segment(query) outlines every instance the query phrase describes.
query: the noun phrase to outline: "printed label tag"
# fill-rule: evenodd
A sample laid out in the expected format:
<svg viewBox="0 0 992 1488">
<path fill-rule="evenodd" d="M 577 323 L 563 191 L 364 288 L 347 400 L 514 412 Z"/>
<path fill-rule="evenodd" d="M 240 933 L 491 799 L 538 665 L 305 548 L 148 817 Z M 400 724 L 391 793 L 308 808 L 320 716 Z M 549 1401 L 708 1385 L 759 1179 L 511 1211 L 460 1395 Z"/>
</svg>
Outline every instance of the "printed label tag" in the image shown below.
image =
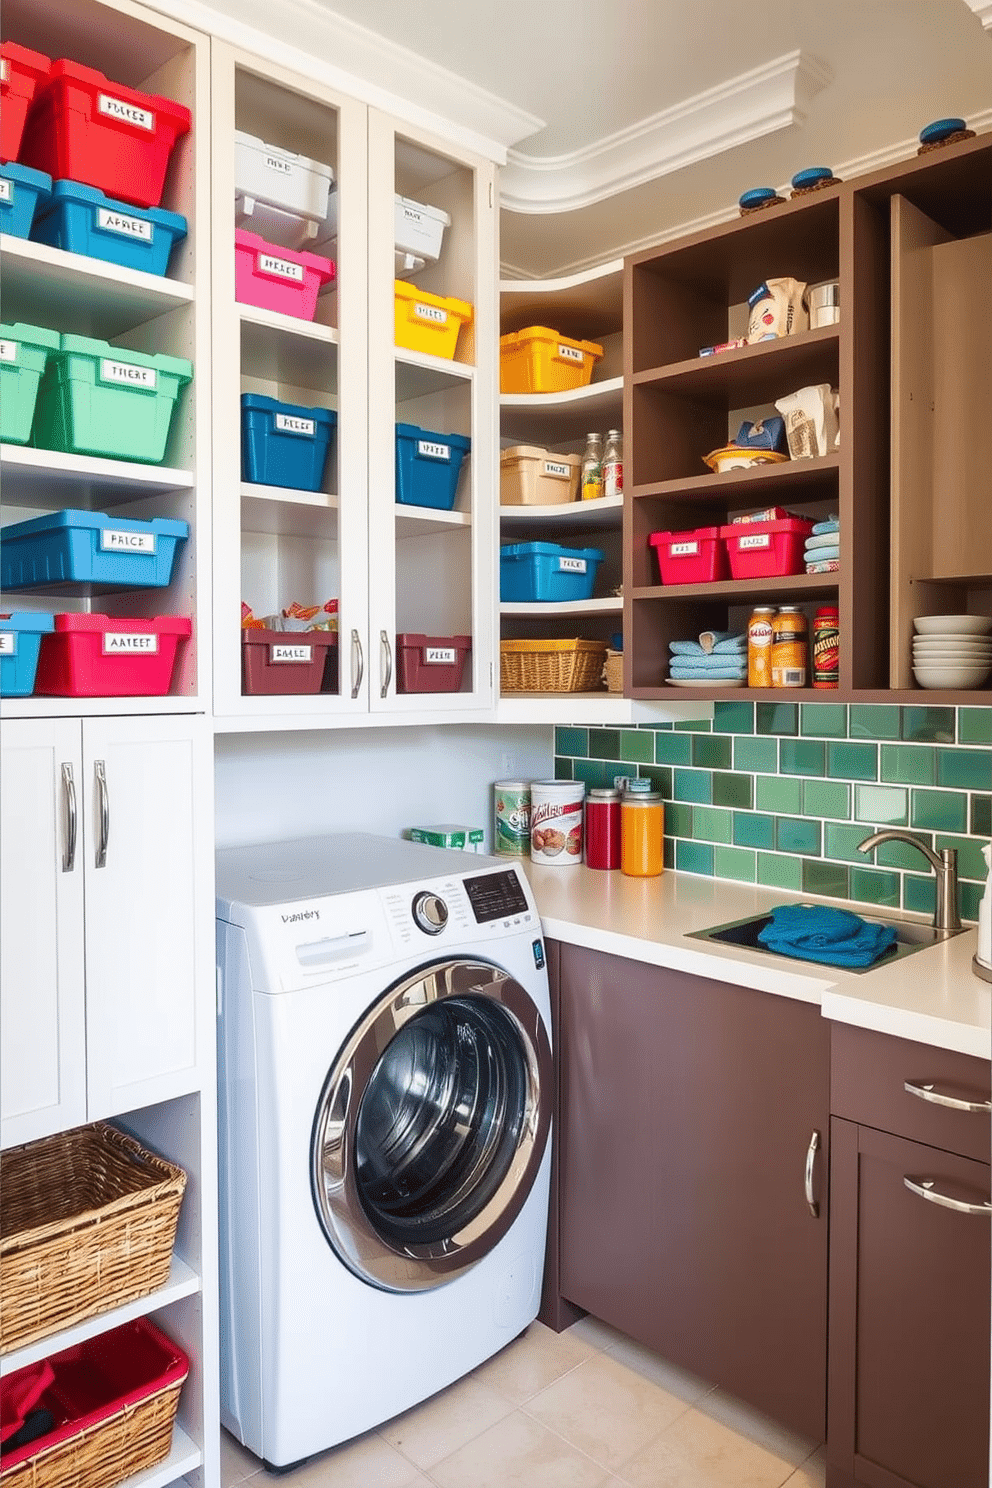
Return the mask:
<svg viewBox="0 0 992 1488">
<path fill-rule="evenodd" d="M 275 414 L 275 431 L 312 438 L 315 434 L 315 420 L 279 413 Z"/>
<path fill-rule="evenodd" d="M 584 364 L 584 354 L 581 349 L 570 347 L 559 343 L 558 348 L 558 355 L 559 359 L 569 360 L 580 364 Z"/>
<path fill-rule="evenodd" d="M 569 478 L 571 473 L 570 468 L 567 464 L 549 461 L 544 461 L 544 475 L 559 478 Z"/>
<path fill-rule="evenodd" d="M 313 648 L 310 644 L 299 643 L 271 643 L 269 647 L 269 660 L 273 663 L 311 663 Z"/>
<path fill-rule="evenodd" d="M 273 155 L 266 155 L 264 158 L 264 163 L 267 168 L 285 175 L 291 175 L 293 170 L 292 164 Z"/>
<path fill-rule="evenodd" d="M 19 343 L 8 340 L 0 340 L 0 362 L 9 363 L 16 363 L 18 359 L 18 347 Z"/>
<path fill-rule="evenodd" d="M 457 660 L 457 650 L 453 648 L 427 647 L 424 651 L 424 664 L 454 664 Z"/>
<path fill-rule="evenodd" d="M 425 440 L 417 440 L 417 452 L 419 456 L 445 461 L 450 461 L 450 446 Z"/>
<path fill-rule="evenodd" d="M 155 390 L 157 386 L 157 373 L 155 369 L 128 363 L 117 362 L 109 359 L 101 359 L 99 376 L 103 381 L 150 390 Z"/>
<path fill-rule="evenodd" d="M 149 132 L 155 129 L 155 114 L 115 97 L 101 93 L 97 97 L 97 111 L 104 116 L 133 126 Z"/>
<path fill-rule="evenodd" d="M 587 561 L 581 558 L 563 557 L 559 557 L 558 562 L 558 567 L 559 571 L 578 573 L 583 574 L 587 572 Z"/>
<path fill-rule="evenodd" d="M 17 654 L 17 632 L 7 631 L 0 631 L 0 655 L 13 656 Z"/>
<path fill-rule="evenodd" d="M 14 199 L 14 188 L 13 183 L 5 178 L 0 178 L 0 201 L 8 203 L 12 203 Z"/>
<path fill-rule="evenodd" d="M 700 550 L 698 541 L 689 542 L 671 543 L 669 551 L 671 557 L 697 555 Z"/>
<path fill-rule="evenodd" d="M 414 223 L 420 225 L 425 221 L 425 214 L 408 206 L 404 205 L 402 212 L 403 219 L 408 222 Z"/>
<path fill-rule="evenodd" d="M 159 649 L 159 638 L 157 633 L 119 632 L 104 632 L 102 636 L 102 654 L 107 655 L 142 654 L 157 654 Z"/>
<path fill-rule="evenodd" d="M 448 312 L 438 307 L 416 302 L 414 306 L 414 313 L 416 317 L 441 325 L 446 324 L 448 317 Z"/>
<path fill-rule="evenodd" d="M 771 534 L 766 534 L 768 533 L 749 536 L 743 536 L 737 540 L 738 544 L 738 551 L 743 551 L 753 549 L 768 549 L 771 545 Z"/>
<path fill-rule="evenodd" d="M 5 58 L 0 58 L 0 83 L 7 83 L 9 80 L 9 61 Z"/>
<path fill-rule="evenodd" d="M 153 242 L 153 223 L 138 217 L 130 216 L 103 208 L 97 208 L 97 227 L 101 229 L 149 243 Z"/>
<path fill-rule="evenodd" d="M 265 253 L 259 253 L 257 257 L 257 271 L 297 282 L 302 284 L 304 277 L 304 270 L 302 265 L 281 259 Z"/>
<path fill-rule="evenodd" d="M 143 533 L 124 530 L 102 529 L 100 536 L 100 549 L 107 551 L 155 555 L 157 548 L 157 535 L 153 532 Z"/>
</svg>

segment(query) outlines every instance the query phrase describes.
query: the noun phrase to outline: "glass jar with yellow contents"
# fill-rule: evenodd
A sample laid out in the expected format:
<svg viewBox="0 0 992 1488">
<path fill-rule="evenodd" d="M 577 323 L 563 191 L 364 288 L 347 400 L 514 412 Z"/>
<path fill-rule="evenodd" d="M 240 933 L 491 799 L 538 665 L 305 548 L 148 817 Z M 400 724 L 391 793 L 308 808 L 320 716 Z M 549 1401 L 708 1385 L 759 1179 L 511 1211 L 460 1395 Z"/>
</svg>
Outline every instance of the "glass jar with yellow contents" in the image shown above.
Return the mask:
<svg viewBox="0 0 992 1488">
<path fill-rule="evenodd" d="M 624 874 L 643 877 L 660 875 L 663 869 L 664 804 L 661 794 L 652 790 L 650 780 L 631 777 L 625 782 L 621 802 L 621 869 Z"/>
</svg>

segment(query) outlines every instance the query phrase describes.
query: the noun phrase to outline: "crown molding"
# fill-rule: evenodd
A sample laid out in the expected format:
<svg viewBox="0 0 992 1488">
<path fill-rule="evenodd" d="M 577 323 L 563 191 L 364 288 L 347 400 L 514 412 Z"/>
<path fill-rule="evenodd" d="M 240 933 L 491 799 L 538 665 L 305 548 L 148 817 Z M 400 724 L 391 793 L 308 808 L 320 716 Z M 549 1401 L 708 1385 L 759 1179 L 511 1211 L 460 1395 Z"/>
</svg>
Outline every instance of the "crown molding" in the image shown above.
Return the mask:
<svg viewBox="0 0 992 1488">
<path fill-rule="evenodd" d="M 983 26 L 987 31 L 992 32 L 992 0 L 964 0 L 970 9 L 978 16 Z"/>
<path fill-rule="evenodd" d="M 820 61 L 796 49 L 570 154 L 542 157 L 510 148 L 500 184 L 504 209 L 531 214 L 574 211 L 770 133 L 804 123 L 812 98 L 832 81 L 832 74 Z"/>
</svg>

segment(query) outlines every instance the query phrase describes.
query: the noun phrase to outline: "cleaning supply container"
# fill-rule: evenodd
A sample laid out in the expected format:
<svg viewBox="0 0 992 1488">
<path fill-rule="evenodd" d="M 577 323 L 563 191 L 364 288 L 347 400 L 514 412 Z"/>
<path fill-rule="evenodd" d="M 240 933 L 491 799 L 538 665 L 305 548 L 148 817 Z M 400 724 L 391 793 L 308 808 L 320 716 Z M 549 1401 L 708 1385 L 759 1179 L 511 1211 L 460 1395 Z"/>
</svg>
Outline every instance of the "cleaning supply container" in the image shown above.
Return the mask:
<svg viewBox="0 0 992 1488">
<path fill-rule="evenodd" d="M 236 130 L 234 135 L 235 155 L 235 210 L 237 223 L 277 243 L 297 247 L 316 237 L 327 215 L 329 192 L 335 176 L 330 165 L 269 143 L 245 131 Z"/>
<path fill-rule="evenodd" d="M 396 478 L 395 500 L 401 504 L 450 510 L 454 507 L 462 464 L 470 449 L 471 440 L 464 435 L 436 433 L 410 424 L 396 424 Z"/>
<path fill-rule="evenodd" d="M 21 154 L 22 162 L 47 172 L 55 180 L 70 180 L 99 188 L 112 197 L 140 207 L 159 207 L 170 159 L 177 141 L 191 129 L 191 111 L 170 99 L 145 93 L 111 81 L 103 73 L 66 59 L 54 60 L 46 77 L 41 80 L 24 131 Z"/>
<path fill-rule="evenodd" d="M 569 338 L 548 327 L 532 326 L 500 337 L 500 392 L 505 393 L 558 393 L 589 385 L 595 362 L 603 357 L 603 346 L 597 343 Z"/>
<path fill-rule="evenodd" d="M 621 870 L 628 876 L 647 877 L 660 875 L 663 871 L 664 804 L 661 794 L 652 790 L 649 779 L 629 778 L 625 783 L 621 799 Z"/>
<path fill-rule="evenodd" d="M 14 612 L 4 615 L 0 613 L 0 697 L 29 697 L 33 692 L 42 635 L 50 633 L 55 626 L 52 613 L 24 612 Z"/>
<path fill-rule="evenodd" d="M 19 322 L 12 324 L 0 324 L 0 441 L 23 445 L 30 441 L 36 409 L 39 388 L 49 357 L 59 349 L 61 341 L 60 333 L 45 328 Z"/>
<path fill-rule="evenodd" d="M 530 542 L 500 546 L 500 600 L 506 602 L 574 602 L 591 598 L 597 570 L 604 557 L 603 551 L 594 548 L 572 549 L 551 543 Z"/>
<path fill-rule="evenodd" d="M 461 329 L 472 324 L 474 315 L 473 305 L 458 299 L 437 296 L 401 280 L 394 280 L 394 337 L 396 346 L 449 360 L 454 359 Z"/>
<path fill-rule="evenodd" d="M 243 481 L 300 490 L 317 491 L 321 489 L 326 466 L 336 436 L 337 412 L 331 409 L 290 404 L 263 395 L 241 394 L 241 452 Z"/>
<path fill-rule="evenodd" d="M 235 233 L 235 293 L 237 301 L 312 322 L 316 312 L 318 294 L 326 284 L 335 282 L 336 268 L 334 262 L 320 255 L 292 250 L 271 243 L 256 234 L 239 229 Z"/>
<path fill-rule="evenodd" d="M 121 617 L 96 612 L 54 615 L 54 633 L 43 637 L 34 690 L 38 695 L 107 697 L 112 696 L 160 696 L 169 693 L 179 644 L 191 636 L 191 619 L 181 616 Z"/>
<path fill-rule="evenodd" d="M 80 254 L 158 276 L 165 276 L 172 250 L 188 234 L 185 216 L 159 208 L 136 208 L 123 201 L 110 198 L 101 190 L 72 181 L 56 181 L 48 201 L 39 205 L 31 235 L 33 240 L 70 252 Z"/>
<path fill-rule="evenodd" d="M 470 635 L 432 636 L 416 633 L 396 633 L 397 668 L 396 688 L 397 694 L 443 692 L 457 692 L 461 687 L 466 658 L 471 647 Z"/>
<path fill-rule="evenodd" d="M 50 195 L 52 186 L 51 178 L 47 173 L 11 162 L 0 164 L 0 233 L 25 239 L 29 237 L 35 217 L 44 209 Z"/>
<path fill-rule="evenodd" d="M 571 502 L 578 497 L 579 475 L 583 457 L 572 454 L 557 454 L 541 447 L 515 445 L 502 450 L 500 456 L 500 505 L 553 505 Z"/>
<path fill-rule="evenodd" d="M 0 159 L 10 162 L 18 159 L 28 110 L 40 83 L 47 77 L 51 67 L 51 58 L 10 41 L 0 42 Z"/>
<path fill-rule="evenodd" d="M 68 581 L 116 585 L 132 588 L 164 587 L 170 584 L 177 544 L 189 536 L 189 525 L 185 520 L 160 518 L 142 521 L 82 510 L 64 510 L 0 528 L 0 588 L 17 589 Z"/>
</svg>

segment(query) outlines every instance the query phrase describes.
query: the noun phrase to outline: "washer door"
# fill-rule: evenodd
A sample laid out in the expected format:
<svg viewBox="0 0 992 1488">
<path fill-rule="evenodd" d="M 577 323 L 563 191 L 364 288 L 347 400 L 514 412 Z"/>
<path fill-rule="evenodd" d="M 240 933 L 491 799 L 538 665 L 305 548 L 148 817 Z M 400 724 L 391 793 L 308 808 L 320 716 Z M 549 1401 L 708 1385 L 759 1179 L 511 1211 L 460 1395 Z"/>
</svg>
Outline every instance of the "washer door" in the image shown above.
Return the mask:
<svg viewBox="0 0 992 1488">
<path fill-rule="evenodd" d="M 387 991 L 352 1032 L 329 1074 L 316 1112 L 311 1156 L 314 1203 L 327 1240 L 343 1261 L 363 1280 L 388 1291 L 426 1291 L 466 1271 L 497 1244 L 520 1212 L 538 1172 L 550 1129 L 553 1084 L 550 1042 L 541 1014 L 523 987 L 496 965 L 459 959 L 424 967 Z"/>
</svg>

